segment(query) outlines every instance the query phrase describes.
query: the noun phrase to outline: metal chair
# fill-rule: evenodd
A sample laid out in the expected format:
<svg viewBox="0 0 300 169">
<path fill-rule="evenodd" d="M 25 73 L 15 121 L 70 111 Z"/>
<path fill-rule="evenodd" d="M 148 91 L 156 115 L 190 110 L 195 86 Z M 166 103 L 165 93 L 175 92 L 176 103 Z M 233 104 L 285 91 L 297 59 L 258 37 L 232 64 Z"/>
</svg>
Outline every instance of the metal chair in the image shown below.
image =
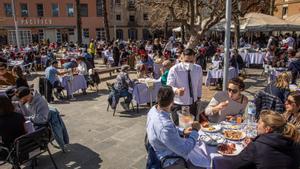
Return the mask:
<svg viewBox="0 0 300 169">
<path fill-rule="evenodd" d="M 146 169 L 163 169 L 164 164 L 167 160 L 172 159 L 179 159 L 184 161 L 184 164 L 185 168 L 189 168 L 188 167 L 187 163 L 183 157 L 179 156 L 171 156 L 171 155 L 163 157 L 160 161 L 156 155 L 155 151 L 152 146 L 149 142 L 147 135 L 146 133 L 144 141 L 145 146 L 148 156 L 147 158 Z"/>
<path fill-rule="evenodd" d="M 114 83 L 112 83 L 106 82 L 107 87 L 109 92 L 110 93 L 115 91 L 114 87 Z M 116 105 L 113 109 L 112 107 L 113 111 L 113 116 L 115 116 L 116 111 L 118 103 L 116 103 Z M 109 110 L 110 105 L 108 101 L 107 110 L 108 112 Z M 132 109 L 135 111 L 133 103 L 131 101 Z M 121 98 L 123 98 L 125 102 L 125 97 L 119 97 L 119 99 L 116 100 L 119 100 Z"/>
<path fill-rule="evenodd" d="M 48 152 L 50 158 L 52 162 L 55 169 L 59 169 L 58 168 L 56 164 L 48 147 L 48 145 L 50 141 L 50 135 L 51 131 L 48 128 L 44 127 L 37 130 L 32 133 L 22 136 L 16 139 L 11 150 L 9 150 L 6 148 L 2 146 L 2 148 L 0 145 L 0 150 L 6 151 L 8 155 L 0 165 L 7 163 L 11 164 L 13 167 L 13 169 L 21 169 L 20 166 L 25 163 L 30 161 L 34 162 L 36 158 L 45 152 Z M 34 165 L 32 165 L 32 168 L 34 168 Z"/>
</svg>

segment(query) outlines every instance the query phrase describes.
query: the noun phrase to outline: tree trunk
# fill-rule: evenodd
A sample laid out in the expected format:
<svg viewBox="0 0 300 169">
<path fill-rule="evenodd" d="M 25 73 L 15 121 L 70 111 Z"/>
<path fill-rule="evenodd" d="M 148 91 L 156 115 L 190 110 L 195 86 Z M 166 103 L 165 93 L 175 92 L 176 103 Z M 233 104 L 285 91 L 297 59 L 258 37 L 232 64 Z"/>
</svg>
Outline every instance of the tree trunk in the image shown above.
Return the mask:
<svg viewBox="0 0 300 169">
<path fill-rule="evenodd" d="M 234 48 L 237 49 L 239 48 L 240 44 L 239 40 L 240 38 L 240 24 L 239 19 L 236 19 L 234 22 L 234 43 L 235 41 L 234 45 L 235 44 Z"/>
<path fill-rule="evenodd" d="M 76 24 L 77 30 L 77 41 L 78 45 L 81 45 L 82 43 L 82 27 L 80 11 L 80 0 L 76 0 L 75 3 L 76 1 L 76 14 L 77 18 L 76 18 L 77 20 L 77 24 L 76 22 L 77 26 Z"/>
<path fill-rule="evenodd" d="M 185 29 L 184 25 L 181 25 L 181 43 L 184 44 L 185 42 Z"/>
<path fill-rule="evenodd" d="M 110 40 L 110 34 L 109 29 L 108 16 L 107 7 L 107 3 L 106 2 L 108 1 L 104 0 L 103 0 L 104 14 L 104 23 L 105 29 L 106 41 L 109 42 Z"/>
<path fill-rule="evenodd" d="M 274 15 L 275 4 L 275 0 L 270 0 L 270 15 L 274 16 L 272 15 Z"/>
<path fill-rule="evenodd" d="M 202 31 L 197 33 L 191 34 L 191 35 L 188 42 L 187 47 L 188 48 L 194 49 L 199 43 L 201 39 L 202 35 L 207 31 L 203 31 L 202 29 Z"/>
<path fill-rule="evenodd" d="M 165 40 L 168 40 L 168 21 L 166 21 L 165 24 L 164 37 Z"/>
</svg>

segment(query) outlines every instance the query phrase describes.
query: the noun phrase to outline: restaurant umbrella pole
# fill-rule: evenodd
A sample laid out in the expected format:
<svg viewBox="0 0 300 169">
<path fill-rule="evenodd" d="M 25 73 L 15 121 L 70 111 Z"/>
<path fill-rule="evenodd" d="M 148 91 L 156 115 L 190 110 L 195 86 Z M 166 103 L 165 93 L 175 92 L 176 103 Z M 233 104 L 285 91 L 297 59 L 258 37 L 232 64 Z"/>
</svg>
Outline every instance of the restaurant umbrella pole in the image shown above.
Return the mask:
<svg viewBox="0 0 300 169">
<path fill-rule="evenodd" d="M 229 61 L 229 56 L 230 44 L 231 38 L 230 40 L 231 28 L 231 16 L 232 4 L 232 0 L 226 0 L 226 19 L 225 36 L 225 45 L 224 43 L 225 49 L 224 67 L 223 76 L 223 91 L 226 91 L 228 81 L 228 77 Z"/>
<path fill-rule="evenodd" d="M 16 41 L 18 50 L 20 50 L 20 46 L 19 35 L 18 25 L 16 17 L 15 7 L 15 3 L 14 0 L 11 0 L 12 4 L 12 13 L 14 21 L 15 27 L 15 36 L 16 34 L 15 38 L 16 36 Z"/>
</svg>

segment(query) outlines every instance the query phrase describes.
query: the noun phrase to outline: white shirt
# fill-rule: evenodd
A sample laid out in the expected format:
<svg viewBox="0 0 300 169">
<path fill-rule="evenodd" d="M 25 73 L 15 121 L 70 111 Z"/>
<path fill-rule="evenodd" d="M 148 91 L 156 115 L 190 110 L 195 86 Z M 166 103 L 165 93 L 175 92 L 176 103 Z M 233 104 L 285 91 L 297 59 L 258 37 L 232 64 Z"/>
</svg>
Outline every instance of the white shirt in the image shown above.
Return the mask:
<svg viewBox="0 0 300 169">
<path fill-rule="evenodd" d="M 293 48 L 294 47 L 294 43 L 295 41 L 293 37 L 289 37 L 286 39 L 288 46 Z"/>
<path fill-rule="evenodd" d="M 179 63 L 172 67 L 169 72 L 167 80 L 167 85 L 171 86 L 172 87 L 174 91 L 179 88 L 183 87 L 185 89 L 184 94 L 183 96 L 175 95 L 174 102 L 175 104 L 184 105 L 191 105 L 193 101 L 190 95 L 188 79 L 188 72 L 184 66 L 183 63 Z M 201 66 L 194 64 L 192 69 L 191 71 L 192 91 L 193 89 L 194 102 L 196 102 L 198 98 L 202 96 L 202 82 L 203 74 Z"/>
<path fill-rule="evenodd" d="M 83 61 L 79 63 L 77 68 L 79 72 L 79 74 L 83 75 L 87 75 L 88 73 L 87 66 Z"/>
</svg>

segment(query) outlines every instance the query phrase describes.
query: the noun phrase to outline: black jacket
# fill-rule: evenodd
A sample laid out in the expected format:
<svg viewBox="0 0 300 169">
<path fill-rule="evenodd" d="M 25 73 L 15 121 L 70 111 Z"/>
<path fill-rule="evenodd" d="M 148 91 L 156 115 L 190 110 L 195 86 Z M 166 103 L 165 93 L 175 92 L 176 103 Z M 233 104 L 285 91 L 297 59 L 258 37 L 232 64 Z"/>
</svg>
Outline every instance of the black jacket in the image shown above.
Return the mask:
<svg viewBox="0 0 300 169">
<path fill-rule="evenodd" d="M 298 169 L 300 161 L 299 158 L 299 145 L 297 145 L 292 141 L 284 137 L 278 133 L 270 133 L 268 134 L 260 135 L 241 152 L 238 156 L 234 157 L 231 161 L 233 163 L 234 169 Z"/>
</svg>

